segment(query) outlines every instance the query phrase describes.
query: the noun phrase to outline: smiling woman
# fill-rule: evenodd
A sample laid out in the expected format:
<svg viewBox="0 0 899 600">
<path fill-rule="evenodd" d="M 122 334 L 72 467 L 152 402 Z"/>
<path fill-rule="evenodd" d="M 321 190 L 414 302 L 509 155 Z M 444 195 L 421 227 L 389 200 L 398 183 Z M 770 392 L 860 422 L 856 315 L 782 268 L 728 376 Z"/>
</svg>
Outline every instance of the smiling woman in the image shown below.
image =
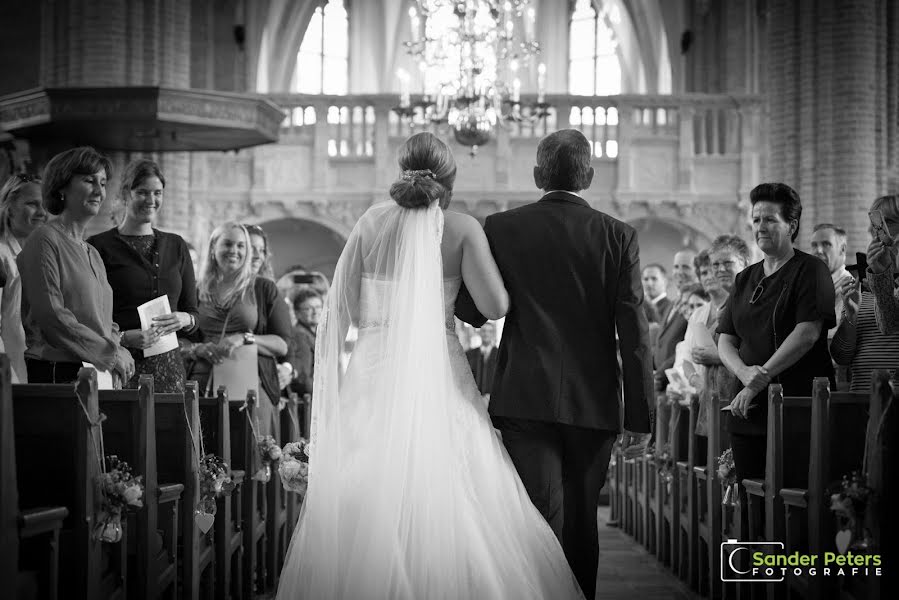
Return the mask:
<svg viewBox="0 0 899 600">
<path fill-rule="evenodd" d="M 57 154 L 48 163 L 43 176 L 42 193 L 46 210 L 59 218 L 30 234 L 16 260 L 22 283 L 22 316 L 27 348 L 25 354 L 28 379 L 30 383 L 64 383 L 74 381 L 83 362 L 91 363 L 101 370 L 112 371 L 121 381 L 127 381 L 134 372 L 132 356 L 119 343 L 119 327 L 113 320 L 113 295 L 102 260 L 97 250 L 83 241 L 83 233 L 91 219 L 98 214 L 106 195 L 106 182 L 111 170 L 110 160 L 89 147 L 79 147 Z"/>
<path fill-rule="evenodd" d="M 121 224 L 88 240 L 99 252 L 104 262 L 108 279 L 114 291 L 113 306 L 114 319 L 121 326 L 121 344 L 129 350 L 135 362 L 135 372 L 125 387 L 136 388 L 140 374 L 153 375 L 155 392 L 175 393 L 184 391 L 185 372 L 179 348 L 145 356 L 145 351 L 159 340 L 161 336 L 174 332 L 189 334 L 197 328 L 197 301 L 194 269 L 186 242 L 178 235 L 159 231 L 153 227 L 164 200 L 165 179 L 158 165 L 151 160 L 139 159 L 126 165 L 118 197 L 126 210 Z M 161 296 L 167 296 L 172 313 L 155 318 L 150 328 L 142 328 L 136 307 Z"/>
</svg>

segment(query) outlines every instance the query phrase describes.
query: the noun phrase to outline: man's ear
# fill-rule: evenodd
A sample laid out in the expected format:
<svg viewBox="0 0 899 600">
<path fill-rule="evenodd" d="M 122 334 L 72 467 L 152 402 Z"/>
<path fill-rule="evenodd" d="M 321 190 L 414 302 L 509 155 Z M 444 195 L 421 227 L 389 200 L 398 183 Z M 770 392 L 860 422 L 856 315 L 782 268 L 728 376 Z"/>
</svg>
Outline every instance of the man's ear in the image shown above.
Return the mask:
<svg viewBox="0 0 899 600">
<path fill-rule="evenodd" d="M 592 183 L 595 173 L 595 169 L 591 166 L 587 171 L 584 183 L 585 184 L 583 189 L 588 189 Z"/>
<path fill-rule="evenodd" d="M 534 181 L 537 188 L 541 190 L 545 190 L 544 186 L 545 182 L 543 180 L 542 169 L 538 166 L 534 166 L 533 171 Z"/>
</svg>

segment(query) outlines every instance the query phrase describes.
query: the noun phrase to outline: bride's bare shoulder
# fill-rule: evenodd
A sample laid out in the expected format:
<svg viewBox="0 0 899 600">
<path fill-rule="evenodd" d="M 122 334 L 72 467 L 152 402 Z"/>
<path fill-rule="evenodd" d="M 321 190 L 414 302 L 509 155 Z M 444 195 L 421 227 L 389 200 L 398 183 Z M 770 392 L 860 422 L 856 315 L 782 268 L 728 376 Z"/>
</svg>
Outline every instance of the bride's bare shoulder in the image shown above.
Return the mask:
<svg viewBox="0 0 899 600">
<path fill-rule="evenodd" d="M 464 213 L 447 210 L 444 214 L 445 229 L 451 231 L 455 234 L 463 237 L 476 229 L 481 227 L 480 223 L 472 216 Z"/>
</svg>

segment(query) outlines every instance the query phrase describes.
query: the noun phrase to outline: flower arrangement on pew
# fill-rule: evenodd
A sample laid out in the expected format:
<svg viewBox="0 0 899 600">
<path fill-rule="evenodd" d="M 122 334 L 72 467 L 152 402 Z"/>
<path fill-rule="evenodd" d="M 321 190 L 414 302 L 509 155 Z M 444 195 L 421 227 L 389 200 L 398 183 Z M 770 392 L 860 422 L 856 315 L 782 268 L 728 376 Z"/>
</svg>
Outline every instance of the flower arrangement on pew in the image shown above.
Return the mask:
<svg viewBox="0 0 899 600">
<path fill-rule="evenodd" d="M 235 486 L 231 478 L 229 465 L 222 458 L 212 454 L 206 454 L 200 461 L 199 477 L 200 491 L 200 497 L 195 513 L 195 521 L 203 534 L 207 533 L 212 526 L 216 512 L 216 499 L 230 495 Z"/>
<path fill-rule="evenodd" d="M 118 543 L 123 537 L 122 519 L 123 513 L 130 508 L 137 509 L 143 507 L 144 486 L 142 482 L 142 476 L 134 476 L 128 463 L 122 461 L 115 455 L 105 456 L 106 466 L 105 471 L 99 475 L 98 480 L 101 502 L 101 507 L 93 532 L 94 539 L 108 543 Z"/>
<path fill-rule="evenodd" d="M 265 483 L 271 480 L 271 468 L 272 462 L 276 462 L 280 460 L 282 456 L 282 451 L 271 434 L 257 438 L 257 447 L 262 462 L 261 466 L 252 477 L 255 480 Z"/>
<path fill-rule="evenodd" d="M 866 477 L 857 471 L 853 471 L 851 475 L 843 477 L 841 482 L 831 487 L 837 489 L 831 496 L 831 504 L 830 508 L 835 514 L 840 524 L 840 528 L 835 539 L 837 549 L 843 554 L 848 550 L 864 552 L 870 549 L 871 541 L 869 533 L 865 526 L 865 520 L 867 509 L 870 503 L 872 492 L 867 485 Z"/>
<path fill-rule="evenodd" d="M 722 505 L 727 506 L 737 506 L 739 501 L 739 490 L 737 481 L 732 449 L 728 448 L 717 458 L 717 476 L 721 483 L 723 491 Z"/>
<path fill-rule="evenodd" d="M 284 489 L 304 496 L 308 487 L 309 461 L 310 449 L 308 441 L 302 438 L 298 441 L 286 444 L 282 450 L 282 456 L 279 464 L 278 471 Z"/>
<path fill-rule="evenodd" d="M 660 453 L 658 461 L 660 478 L 665 483 L 666 494 L 671 495 L 671 488 L 674 477 L 674 462 L 669 451 L 665 449 Z"/>
</svg>

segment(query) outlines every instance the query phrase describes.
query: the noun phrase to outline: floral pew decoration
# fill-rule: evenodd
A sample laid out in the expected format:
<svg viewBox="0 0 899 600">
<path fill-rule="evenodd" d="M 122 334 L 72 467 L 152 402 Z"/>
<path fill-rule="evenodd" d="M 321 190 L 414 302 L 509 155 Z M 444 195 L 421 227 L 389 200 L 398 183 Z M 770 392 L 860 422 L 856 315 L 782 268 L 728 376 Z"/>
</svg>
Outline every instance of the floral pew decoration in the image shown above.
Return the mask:
<svg viewBox="0 0 899 600">
<path fill-rule="evenodd" d="M 307 440 L 301 438 L 299 441 L 286 444 L 281 451 L 281 458 L 278 471 L 283 486 L 285 490 L 296 493 L 302 496 L 306 493 L 308 483 L 310 446 Z"/>
<path fill-rule="evenodd" d="M 93 532 L 94 539 L 108 543 L 116 543 L 121 541 L 123 535 L 122 520 L 123 513 L 130 509 L 138 509 L 143 507 L 144 486 L 142 482 L 142 476 L 134 476 L 128 463 L 122 461 L 115 455 L 105 456 L 106 467 L 98 477 L 98 484 L 101 500 L 101 506 Z"/>
<path fill-rule="evenodd" d="M 199 475 L 200 495 L 197 507 L 195 511 L 195 520 L 201 532 L 205 535 L 213 525 L 216 512 L 216 500 L 230 495 L 235 487 L 230 474 L 230 467 L 222 458 L 213 454 L 206 454 L 200 461 Z"/>
<path fill-rule="evenodd" d="M 722 505 L 727 506 L 736 506 L 739 501 L 739 492 L 734 462 L 732 449 L 728 448 L 717 458 L 717 475 L 722 487 Z"/>
<path fill-rule="evenodd" d="M 870 503 L 872 491 L 868 486 L 866 477 L 856 470 L 849 476 L 844 476 L 841 482 L 832 486 L 831 504 L 830 509 L 834 512 L 838 522 L 838 529 L 835 540 L 836 547 L 841 554 L 845 554 L 849 550 L 864 553 L 870 551 L 872 546 L 870 533 L 865 526 L 866 513 Z"/>
<path fill-rule="evenodd" d="M 265 483 L 270 482 L 272 471 L 272 463 L 279 461 L 282 457 L 282 450 L 278 445 L 274 437 L 270 435 L 264 436 L 257 436 L 257 447 L 261 461 L 261 465 L 258 470 L 254 473 L 252 479 Z"/>
</svg>

